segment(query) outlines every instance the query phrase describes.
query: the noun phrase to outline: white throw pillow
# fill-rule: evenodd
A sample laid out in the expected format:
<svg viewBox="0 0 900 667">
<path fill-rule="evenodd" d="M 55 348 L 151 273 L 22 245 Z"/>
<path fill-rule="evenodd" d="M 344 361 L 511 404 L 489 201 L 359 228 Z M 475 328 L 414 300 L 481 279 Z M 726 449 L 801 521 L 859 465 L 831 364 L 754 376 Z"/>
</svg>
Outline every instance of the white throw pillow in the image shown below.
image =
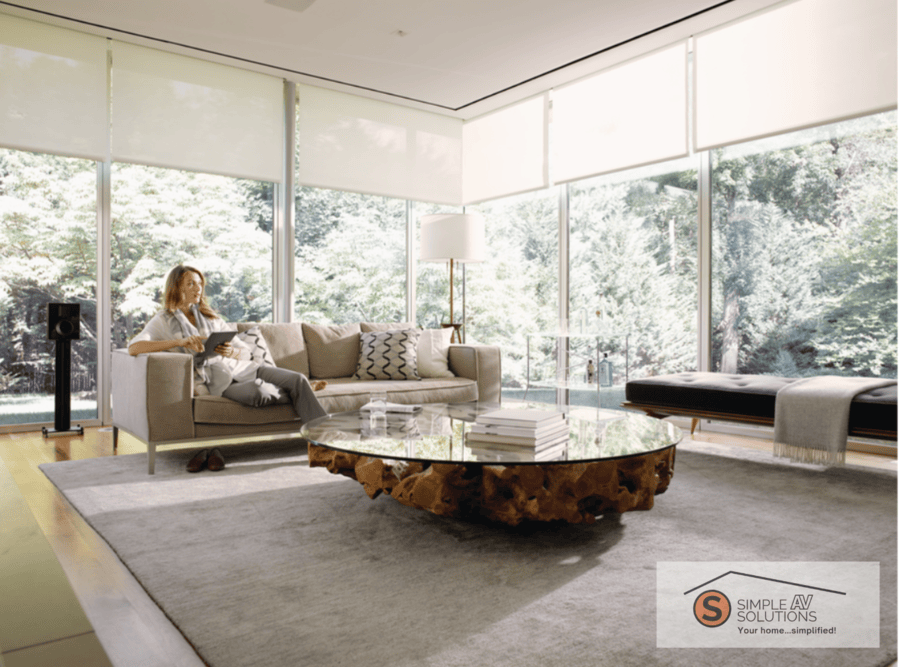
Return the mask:
<svg viewBox="0 0 900 667">
<path fill-rule="evenodd" d="M 259 326 L 254 326 L 246 331 L 237 334 L 237 338 L 243 342 L 250 350 L 252 360 L 262 365 L 276 366 L 274 359 Z"/>
<path fill-rule="evenodd" d="M 421 330 L 418 343 L 417 355 L 418 375 L 424 378 L 451 378 L 456 376 L 448 369 L 448 356 L 451 337 L 453 332 L 450 327 L 437 330 Z"/>
</svg>

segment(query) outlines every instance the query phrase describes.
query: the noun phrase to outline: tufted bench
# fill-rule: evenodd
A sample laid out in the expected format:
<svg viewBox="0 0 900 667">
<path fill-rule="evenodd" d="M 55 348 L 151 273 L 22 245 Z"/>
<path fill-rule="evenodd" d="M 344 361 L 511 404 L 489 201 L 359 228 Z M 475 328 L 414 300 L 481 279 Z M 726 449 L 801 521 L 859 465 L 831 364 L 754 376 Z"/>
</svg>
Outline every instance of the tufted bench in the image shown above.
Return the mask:
<svg viewBox="0 0 900 667">
<path fill-rule="evenodd" d="M 633 380 L 626 383 L 626 401 L 622 404 L 625 408 L 641 410 L 653 417 L 682 416 L 692 418 L 692 434 L 700 418 L 772 426 L 774 422 L 776 395 L 779 389 L 799 379 L 759 375 L 739 375 L 705 372 L 687 372 Z M 859 394 L 852 403 L 849 420 L 849 435 L 888 440 L 897 440 L 897 384 Z"/>
</svg>

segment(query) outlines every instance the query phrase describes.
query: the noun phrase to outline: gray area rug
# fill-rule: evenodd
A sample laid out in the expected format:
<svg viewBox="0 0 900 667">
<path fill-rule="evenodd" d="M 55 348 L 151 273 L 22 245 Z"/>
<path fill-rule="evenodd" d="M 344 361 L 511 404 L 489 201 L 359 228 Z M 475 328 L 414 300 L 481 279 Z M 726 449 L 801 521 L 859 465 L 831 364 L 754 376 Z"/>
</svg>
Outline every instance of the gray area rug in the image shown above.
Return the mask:
<svg viewBox="0 0 900 667">
<path fill-rule="evenodd" d="M 307 467 L 305 450 L 294 445 L 268 443 L 225 447 L 227 469 L 191 475 L 183 471 L 191 450 L 158 452 L 156 476 L 147 476 L 145 454 L 40 465 L 41 469 L 106 541 L 207 663 L 215 667 L 368 665 L 373 666 L 636 666 L 882 666 L 897 658 L 897 475 L 853 468 L 833 469 L 776 463 L 769 454 L 695 443 L 679 446 L 672 484 L 650 511 L 604 516 L 594 525 L 528 524 L 516 528 L 441 518 L 400 505 L 387 496 L 371 501 L 357 482 Z M 881 561 L 881 647 L 877 649 L 656 649 L 656 565 L 659 561 Z"/>
</svg>

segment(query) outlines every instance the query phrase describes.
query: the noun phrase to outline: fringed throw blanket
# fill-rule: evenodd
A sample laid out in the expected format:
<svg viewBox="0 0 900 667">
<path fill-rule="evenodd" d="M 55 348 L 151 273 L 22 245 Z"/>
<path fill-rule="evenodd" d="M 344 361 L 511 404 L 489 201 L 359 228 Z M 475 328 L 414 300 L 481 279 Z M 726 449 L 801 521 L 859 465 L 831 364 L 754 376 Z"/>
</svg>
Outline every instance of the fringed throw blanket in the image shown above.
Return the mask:
<svg viewBox="0 0 900 667">
<path fill-rule="evenodd" d="M 858 394 L 895 383 L 896 380 L 831 376 L 820 376 L 808 378 L 791 383 L 779 390 L 776 397 L 774 447 L 774 456 L 787 457 L 795 461 L 830 465 L 843 465 L 845 461 L 850 407 L 853 398 Z"/>
</svg>

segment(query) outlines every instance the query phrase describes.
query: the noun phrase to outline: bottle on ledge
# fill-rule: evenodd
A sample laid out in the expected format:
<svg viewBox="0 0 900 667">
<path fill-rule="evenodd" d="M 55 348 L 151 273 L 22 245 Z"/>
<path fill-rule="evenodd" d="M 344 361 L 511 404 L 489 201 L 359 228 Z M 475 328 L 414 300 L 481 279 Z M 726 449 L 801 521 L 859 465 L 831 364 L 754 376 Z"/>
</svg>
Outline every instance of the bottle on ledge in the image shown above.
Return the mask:
<svg viewBox="0 0 900 667">
<path fill-rule="evenodd" d="M 608 358 L 608 353 L 604 353 L 603 358 L 599 363 L 599 370 L 598 368 L 599 376 L 599 384 L 604 387 L 612 387 L 612 364 Z"/>
</svg>

